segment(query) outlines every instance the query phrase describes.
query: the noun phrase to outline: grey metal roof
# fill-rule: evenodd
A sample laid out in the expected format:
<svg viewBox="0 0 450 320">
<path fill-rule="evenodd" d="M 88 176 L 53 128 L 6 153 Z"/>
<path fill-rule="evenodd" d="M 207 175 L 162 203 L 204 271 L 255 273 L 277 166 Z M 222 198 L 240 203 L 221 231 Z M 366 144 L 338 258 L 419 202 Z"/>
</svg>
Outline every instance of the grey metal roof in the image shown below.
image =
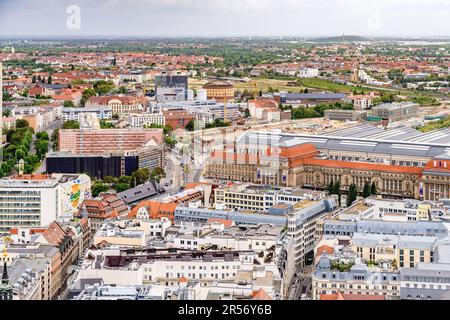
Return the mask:
<svg viewBox="0 0 450 320">
<path fill-rule="evenodd" d="M 326 135 L 317 135 L 282 133 L 276 133 L 257 131 L 246 132 L 238 138 L 237 145 L 248 144 L 260 147 L 267 146 L 293 146 L 305 143 L 310 143 L 314 145 L 319 149 L 332 150 L 362 152 L 392 155 L 401 155 L 417 157 L 432 158 L 439 156 L 450 151 L 450 130 L 445 139 L 441 135 L 440 142 L 424 140 L 425 141 L 418 141 L 420 134 L 415 130 L 410 128 L 406 129 L 395 129 L 393 137 L 388 134 L 383 135 L 378 131 L 370 129 L 372 133 L 367 136 L 362 137 L 364 130 L 356 129 L 353 134 L 360 137 L 348 136 L 353 133 L 350 131 L 337 132 L 340 136 L 335 136 L 336 132 L 330 132 Z M 403 140 L 401 139 L 411 138 L 411 140 Z M 372 139 L 371 135 L 377 137 Z"/>
<path fill-rule="evenodd" d="M 155 182 L 150 182 L 138 186 L 134 188 L 121 192 L 117 194 L 125 203 L 132 203 L 142 199 L 146 199 L 147 198 L 158 194 L 157 188 L 158 188 Z"/>
</svg>

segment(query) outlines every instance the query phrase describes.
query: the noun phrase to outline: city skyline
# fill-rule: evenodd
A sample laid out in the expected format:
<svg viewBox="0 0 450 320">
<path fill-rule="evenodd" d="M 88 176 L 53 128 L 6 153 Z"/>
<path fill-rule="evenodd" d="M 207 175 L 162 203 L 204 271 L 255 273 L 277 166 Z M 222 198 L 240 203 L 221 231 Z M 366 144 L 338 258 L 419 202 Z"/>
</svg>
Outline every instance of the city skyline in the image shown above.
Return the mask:
<svg viewBox="0 0 450 320">
<path fill-rule="evenodd" d="M 310 37 L 350 35 L 358 35 L 370 37 L 446 37 L 450 26 L 446 14 L 450 1 L 444 0 L 429 1 L 415 0 L 379 1 L 368 6 L 353 0 L 317 1 L 303 0 L 299 1 L 289 0 L 276 1 L 268 0 L 237 0 L 233 1 L 199 0 L 165 0 L 127 1 L 124 11 L 124 1 L 113 0 L 95 1 L 78 0 L 48 1 L 37 0 L 27 1 L 11 1 L 7 0 L 0 3 L 0 37 L 66 37 L 73 38 L 96 37 L 237 37 L 272 37 L 283 36 Z"/>
</svg>

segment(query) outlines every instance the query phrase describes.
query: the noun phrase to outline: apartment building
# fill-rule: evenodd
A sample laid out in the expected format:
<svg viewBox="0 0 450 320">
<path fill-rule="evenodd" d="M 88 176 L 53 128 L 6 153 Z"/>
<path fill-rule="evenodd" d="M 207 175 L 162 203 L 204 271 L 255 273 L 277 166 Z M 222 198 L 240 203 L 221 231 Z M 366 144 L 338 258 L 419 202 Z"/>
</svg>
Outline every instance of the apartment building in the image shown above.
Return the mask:
<svg viewBox="0 0 450 320">
<path fill-rule="evenodd" d="M 307 190 L 298 188 L 288 188 L 270 187 L 258 185 L 246 184 L 234 184 L 236 185 L 222 186 L 214 189 L 214 203 L 216 208 L 225 208 L 235 210 L 267 211 L 272 207 L 280 203 L 293 203 L 308 199 L 320 199 L 325 197 L 325 192 L 315 192 L 311 190 Z"/>
<path fill-rule="evenodd" d="M 82 251 L 81 249 L 84 245 L 84 239 L 83 230 L 74 234 L 72 226 L 54 221 L 47 228 L 33 228 L 27 233 L 33 235 L 25 242 L 17 242 L 16 240 L 21 238 L 25 228 L 19 229 L 21 232 L 12 237 L 14 242 L 8 246 L 8 255 L 6 258 L 6 263 L 14 263 L 15 259 L 28 259 L 32 260 L 28 269 L 32 267 L 34 263 L 43 267 L 46 274 L 41 274 L 41 282 L 40 289 L 38 289 L 41 299 L 57 299 L 64 291 L 66 287 L 67 281 L 70 275 L 69 271 L 69 267 L 75 263 Z M 48 277 L 48 270 L 46 265 L 49 261 L 50 277 Z M 33 293 L 33 296 L 37 298 L 38 293 Z M 21 260 L 26 263 L 29 260 Z M 23 286 L 27 282 L 22 282 Z M 35 260 L 41 260 L 40 262 Z"/>
<path fill-rule="evenodd" d="M 173 130 L 180 129 L 184 129 L 189 122 L 196 119 L 195 114 L 188 113 L 187 111 L 183 110 L 163 110 L 162 112 L 164 116 L 164 120 L 166 125 L 170 126 Z"/>
<path fill-rule="evenodd" d="M 62 117 L 62 105 L 55 104 L 57 105 L 48 105 L 29 107 L 17 107 L 13 109 L 13 114 L 16 119 L 22 119 L 28 122 L 30 127 L 34 129 L 35 132 L 41 131 L 45 129 L 49 126 L 55 121 Z"/>
<path fill-rule="evenodd" d="M 358 257 L 366 261 L 379 262 L 387 262 L 391 263 L 395 260 L 396 267 L 401 268 L 413 268 L 418 262 L 433 262 L 434 252 L 434 246 L 437 239 L 433 236 L 390 235 L 371 233 L 354 233 L 351 240 L 351 247 L 353 251 L 357 253 Z"/>
<path fill-rule="evenodd" d="M 373 103 L 373 97 L 370 95 L 351 95 L 347 97 L 351 100 L 353 104 L 354 110 L 364 110 L 369 109 L 372 107 Z"/>
<path fill-rule="evenodd" d="M 449 231 L 444 222 L 440 221 L 403 221 L 363 220 L 358 220 L 354 221 L 348 220 L 328 219 L 324 221 L 323 228 L 324 235 L 341 235 L 352 236 L 355 232 L 366 233 L 373 233 L 395 235 L 413 235 L 434 236 L 439 239 L 449 235 Z"/>
<path fill-rule="evenodd" d="M 141 248 L 145 246 L 146 242 L 145 232 L 141 230 L 134 230 L 126 228 L 119 228 L 119 226 L 113 223 L 104 223 L 95 233 L 93 239 L 93 244 L 98 245 L 102 243 L 107 243 L 123 247 L 137 247 Z"/>
<path fill-rule="evenodd" d="M 165 120 L 164 116 L 161 112 L 159 113 L 131 113 L 128 118 L 128 122 L 130 123 L 131 127 L 142 127 L 144 126 L 153 124 L 165 126 Z"/>
<path fill-rule="evenodd" d="M 341 271 L 334 269 L 329 258 L 323 255 L 316 269 L 312 275 L 312 295 L 314 300 L 319 300 L 322 295 L 328 295 L 335 294 L 339 291 L 343 294 L 372 295 L 386 296 L 387 299 L 400 299 L 400 286 L 401 284 L 399 272 L 387 272 L 374 268 L 370 268 L 364 264 L 354 264 L 346 271 Z"/>
<path fill-rule="evenodd" d="M 338 218 L 340 220 L 377 220 L 402 222 L 411 221 L 428 221 L 433 219 L 431 214 L 432 204 L 430 203 L 412 199 L 380 199 L 372 197 L 364 199 L 357 200 L 354 204 L 340 212 Z"/>
<path fill-rule="evenodd" d="M 90 251 L 95 255 L 94 261 L 85 260 L 79 272 L 79 279 L 88 278 L 101 278 L 105 284 L 130 285 L 140 285 L 148 283 L 161 283 L 167 285 L 177 283 L 183 278 L 195 280 L 206 283 L 219 280 L 231 281 L 235 280 L 238 270 L 253 270 L 254 260 L 258 258 L 253 251 L 213 251 L 209 252 L 203 251 L 196 252 L 179 250 L 151 250 L 147 254 L 146 250 L 133 249 L 114 254 L 114 249 L 110 253 Z M 133 263 L 130 258 L 134 259 Z"/>
<path fill-rule="evenodd" d="M 79 211 L 74 215 L 80 217 L 86 217 L 89 219 L 92 236 L 99 230 L 106 220 L 126 215 L 129 211 L 128 207 L 122 199 L 116 194 L 106 194 L 100 196 L 95 199 L 86 199 L 82 202 Z"/>
<path fill-rule="evenodd" d="M 76 121 L 80 121 L 85 113 L 93 113 L 99 119 L 105 120 L 108 119 L 112 119 L 113 111 L 112 107 L 105 105 L 100 105 L 102 106 L 94 107 L 74 108 L 62 108 L 62 121 L 70 121 L 68 120 Z"/>
<path fill-rule="evenodd" d="M 51 276 L 50 259 L 44 256 L 32 257 L 20 257 L 15 255 L 11 262 L 4 265 L 5 270 L 7 274 L 12 291 L 12 300 L 50 300 L 50 292 L 49 292 Z M 8 255 L 7 253 L 3 258 L 5 259 Z"/>
<path fill-rule="evenodd" d="M 291 259 L 295 260 L 295 265 L 298 267 L 303 267 L 306 265 L 307 259 L 314 249 L 317 240 L 316 235 L 317 222 L 322 219 L 330 212 L 336 209 L 337 205 L 334 198 L 327 198 L 327 199 L 316 201 L 304 201 L 294 205 L 293 211 L 287 214 L 288 219 L 287 223 L 288 231 L 288 235 L 292 237 L 294 244 L 294 246 Z"/>
<path fill-rule="evenodd" d="M 174 236 L 167 237 L 167 246 L 184 249 L 199 250 L 210 248 L 215 248 L 218 250 L 254 250 L 257 254 L 263 252 L 265 258 L 269 259 L 277 259 L 280 252 L 279 240 L 282 236 L 283 227 L 279 226 L 261 225 L 257 225 L 242 227 L 230 226 L 229 220 L 214 219 L 210 219 L 208 223 L 197 228 L 190 225 L 186 226 L 186 232 L 181 228 Z M 182 227 L 187 223 L 180 223 Z"/>
<path fill-rule="evenodd" d="M 266 224 L 278 226 L 287 226 L 287 217 L 283 215 L 278 215 L 254 212 L 244 212 L 224 210 L 219 210 L 194 206 L 178 205 L 174 212 L 174 218 L 175 222 L 184 221 L 200 222 L 205 223 L 211 218 L 218 219 L 232 220 L 238 225 L 245 225 L 252 224 L 250 225 Z"/>
<path fill-rule="evenodd" d="M 450 275 L 449 264 L 445 263 L 419 263 L 413 268 L 405 268 L 400 270 L 401 282 L 401 286 L 400 290 L 401 298 L 407 300 L 448 300 L 448 295 L 450 288 Z"/>
</svg>

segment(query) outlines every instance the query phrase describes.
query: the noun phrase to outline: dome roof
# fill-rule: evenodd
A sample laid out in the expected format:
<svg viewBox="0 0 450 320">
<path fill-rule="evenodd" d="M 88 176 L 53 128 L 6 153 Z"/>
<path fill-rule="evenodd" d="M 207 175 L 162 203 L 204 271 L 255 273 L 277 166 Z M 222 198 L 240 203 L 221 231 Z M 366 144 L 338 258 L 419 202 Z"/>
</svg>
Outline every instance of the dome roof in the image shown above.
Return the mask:
<svg viewBox="0 0 450 320">
<path fill-rule="evenodd" d="M 208 82 L 203 85 L 203 88 L 222 87 L 227 87 L 232 88 L 233 86 L 231 83 L 223 80 L 213 80 Z"/>
</svg>

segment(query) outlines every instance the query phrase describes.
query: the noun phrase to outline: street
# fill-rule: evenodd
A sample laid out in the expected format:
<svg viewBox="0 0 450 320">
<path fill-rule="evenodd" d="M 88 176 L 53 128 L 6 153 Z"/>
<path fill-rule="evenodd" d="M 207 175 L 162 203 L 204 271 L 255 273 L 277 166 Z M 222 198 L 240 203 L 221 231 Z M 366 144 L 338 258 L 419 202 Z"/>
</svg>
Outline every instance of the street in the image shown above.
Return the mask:
<svg viewBox="0 0 450 320">
<path fill-rule="evenodd" d="M 45 130 L 48 134 L 50 139 L 49 141 L 48 148 L 48 152 L 51 152 L 53 143 L 52 144 L 51 137 L 54 129 L 60 128 L 62 126 L 62 122 L 61 120 L 57 120 L 57 121 L 52 122 L 50 126 L 48 126 Z M 35 173 L 38 174 L 44 173 L 46 170 L 46 162 L 44 157 L 39 167 L 36 169 Z M 35 152 L 34 146 L 34 142 L 36 139 L 35 135 L 33 135 L 31 150 L 32 154 L 36 153 Z"/>
</svg>

